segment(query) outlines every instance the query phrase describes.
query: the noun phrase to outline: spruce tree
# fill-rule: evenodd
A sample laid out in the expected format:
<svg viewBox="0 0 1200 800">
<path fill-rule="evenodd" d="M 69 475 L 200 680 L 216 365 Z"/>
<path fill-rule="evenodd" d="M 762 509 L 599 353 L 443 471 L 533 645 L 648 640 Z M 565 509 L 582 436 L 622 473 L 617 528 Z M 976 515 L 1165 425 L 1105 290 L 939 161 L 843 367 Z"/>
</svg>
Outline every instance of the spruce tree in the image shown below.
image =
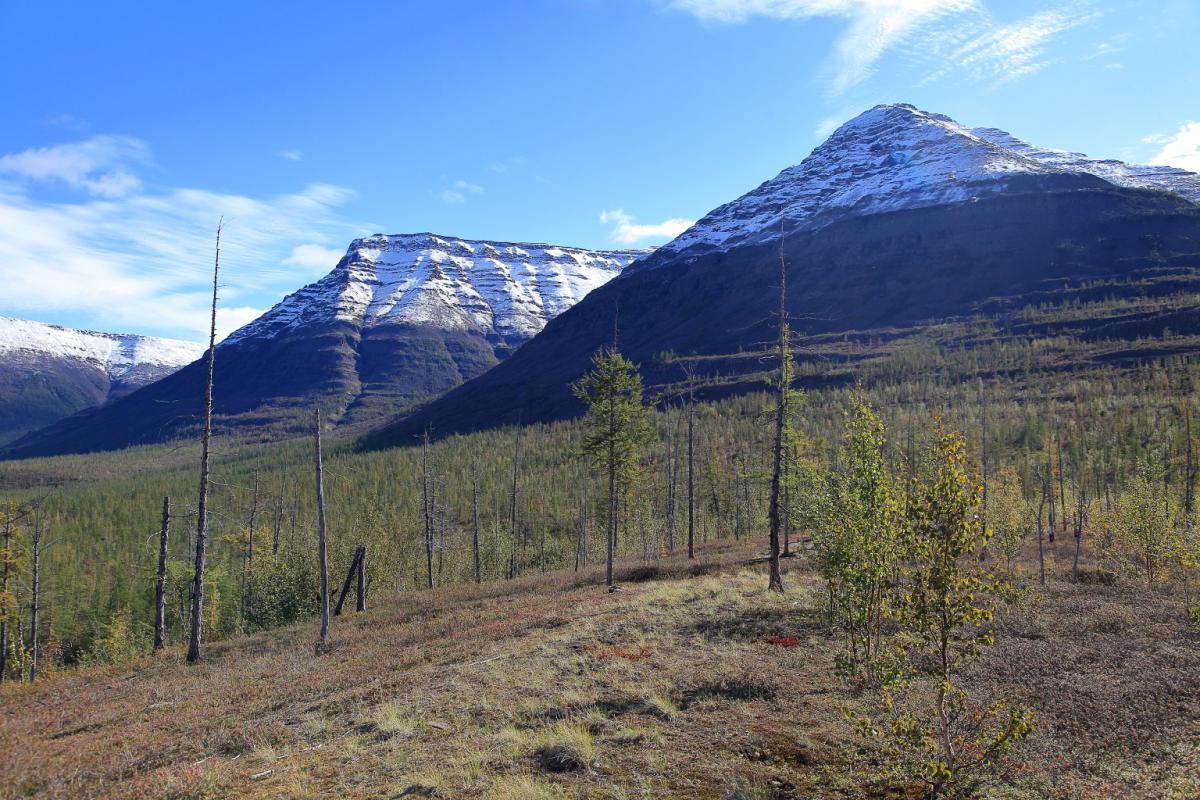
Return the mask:
<svg viewBox="0 0 1200 800">
<path fill-rule="evenodd" d="M 582 450 L 593 466 L 607 477 L 608 498 L 607 515 L 607 554 L 606 581 L 611 590 L 614 585 L 613 561 L 617 530 L 617 499 L 622 490 L 629 486 L 636 474 L 642 450 L 650 435 L 648 410 L 644 403 L 642 381 L 635 365 L 623 357 L 615 347 L 604 347 L 593 357 L 591 370 L 572 386 L 573 391 L 588 407 Z"/>
</svg>

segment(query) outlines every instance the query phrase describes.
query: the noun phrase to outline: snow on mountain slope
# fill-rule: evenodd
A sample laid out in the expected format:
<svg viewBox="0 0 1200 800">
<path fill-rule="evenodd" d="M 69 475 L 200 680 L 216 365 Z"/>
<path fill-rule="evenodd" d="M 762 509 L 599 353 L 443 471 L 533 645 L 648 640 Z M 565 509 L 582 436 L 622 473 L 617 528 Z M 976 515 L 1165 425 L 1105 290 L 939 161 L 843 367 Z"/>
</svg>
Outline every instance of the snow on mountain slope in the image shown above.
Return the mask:
<svg viewBox="0 0 1200 800">
<path fill-rule="evenodd" d="M 991 128 L 974 128 L 972 133 L 995 144 L 1059 169 L 1074 172 L 1082 172 L 1097 176 L 1117 185 L 1126 187 L 1172 191 L 1193 202 L 1200 202 L 1200 175 L 1175 167 L 1134 165 L 1115 160 L 1094 159 L 1084 154 L 1038 147 L 1022 140 L 1002 130 Z"/>
<path fill-rule="evenodd" d="M 0 361 L 14 361 L 18 359 L 56 358 L 85 362 L 102 370 L 112 382 L 117 382 L 129 377 L 136 371 L 147 370 L 161 377 L 199 358 L 205 352 L 205 346 L 200 343 L 154 337 L 77 330 L 43 323 L 0 316 Z"/>
<path fill-rule="evenodd" d="M 547 245 L 473 241 L 424 233 L 403 235 L 376 235 L 352 242 L 346 255 L 331 273 L 284 299 L 260 318 L 238 330 L 225 341 L 225 346 L 253 337 L 271 338 L 300 327 L 343 322 L 365 329 L 387 325 L 425 325 L 447 330 L 473 331 L 503 341 L 524 341 L 539 332 L 545 324 L 649 251 L 597 251 Z"/>
<path fill-rule="evenodd" d="M 768 240 L 778 231 L 781 217 L 803 229 L 820 227 L 824 222 L 847 214 L 862 215 L 964 202 L 1006 189 L 1014 176 L 1091 175 L 1122 186 L 1173 190 L 1190 200 L 1200 202 L 1200 176 L 1173 168 L 1131 166 L 1120 162 L 1095 160 L 1082 155 L 1040 149 L 996 129 L 970 129 L 945 116 L 922 111 L 906 104 L 878 105 L 841 126 L 803 161 L 745 195 L 711 212 L 658 252 L 664 255 L 696 248 L 700 253 Z"/>
</svg>

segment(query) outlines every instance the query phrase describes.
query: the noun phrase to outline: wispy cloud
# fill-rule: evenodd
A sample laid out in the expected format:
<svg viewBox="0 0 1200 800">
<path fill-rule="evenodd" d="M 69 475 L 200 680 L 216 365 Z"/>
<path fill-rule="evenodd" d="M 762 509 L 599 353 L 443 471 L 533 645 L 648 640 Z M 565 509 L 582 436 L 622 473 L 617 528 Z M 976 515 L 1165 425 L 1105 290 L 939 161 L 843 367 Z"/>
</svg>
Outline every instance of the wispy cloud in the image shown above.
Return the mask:
<svg viewBox="0 0 1200 800">
<path fill-rule="evenodd" d="M 7 175 L 20 180 L 36 182 L 52 181 L 85 191 L 94 196 L 109 198 L 122 197 L 138 190 L 142 182 L 130 171 L 135 167 L 149 162 L 149 147 L 141 140 L 127 136 L 99 135 L 82 141 L 26 150 L 21 152 L 0 156 L 0 175 Z"/>
<path fill-rule="evenodd" d="M 460 204 L 466 202 L 469 196 L 482 194 L 484 191 L 483 187 L 463 180 L 457 180 L 448 186 L 442 189 L 439 195 L 442 201 L 448 204 Z"/>
<path fill-rule="evenodd" d="M 978 0 L 670 0 L 669 7 L 692 14 L 703 20 L 721 23 L 739 23 L 756 16 L 789 20 L 823 17 L 842 18 L 848 20 L 848 26 L 835 43 L 829 66 L 833 74 L 829 92 L 838 94 L 860 83 L 873 73 L 877 61 L 890 49 L 907 41 L 936 22 L 978 8 Z"/>
<path fill-rule="evenodd" d="M 298 149 L 282 149 L 275 152 L 276 156 L 282 159 L 297 162 L 301 161 L 303 158 L 303 152 Z"/>
<path fill-rule="evenodd" d="M 206 332 L 215 224 L 222 214 L 227 222 L 222 241 L 222 286 L 218 324 L 222 335 L 253 318 L 278 297 L 330 269 L 339 257 L 317 264 L 319 250 L 369 231 L 371 226 L 352 223 L 339 210 L 354 194 L 346 188 L 317 183 L 292 193 L 260 198 L 182 187 L 144 188 L 133 174 L 118 193 L 104 168 L 109 162 L 76 157 L 96 153 L 95 141 L 137 141 L 118 137 L 95 137 L 84 142 L 0 157 L 12 179 L 0 184 L 0 313 L 54 320 L 65 314 L 85 318 L 90 326 L 111 330 L 144 331 L 199 338 Z M 77 201 L 49 200 L 41 190 L 43 181 L 63 182 L 88 192 Z M 141 142 L 132 150 L 140 160 L 149 160 L 149 148 Z"/>
<path fill-rule="evenodd" d="M 785 20 L 800 20 L 820 17 L 845 19 L 847 24 L 835 41 L 825 68 L 831 75 L 827 91 L 838 96 L 872 76 L 881 57 L 895 49 L 912 61 L 937 64 L 933 72 L 920 81 L 918 86 L 954 74 L 997 85 L 1034 74 L 1053 62 L 1046 52 L 1054 37 L 1095 18 L 1087 0 L 1067 0 L 1056 9 L 1044 10 L 1016 22 L 1000 23 L 990 12 L 985 0 L 665 0 L 667 6 L 711 23 L 736 24 L 758 17 Z M 1119 51 L 1125 39 L 1115 37 L 1097 48 L 1108 55 Z"/>
<path fill-rule="evenodd" d="M 633 217 L 620 208 L 615 210 L 601 212 L 599 219 L 602 224 L 613 226 L 609 236 L 614 242 L 624 245 L 632 245 L 655 239 L 671 240 L 695 224 L 695 220 L 680 218 L 672 218 L 655 224 L 638 224 Z"/>
<path fill-rule="evenodd" d="M 990 25 L 951 51 L 940 68 L 927 81 L 945 76 L 950 73 L 965 74 L 974 81 L 990 83 L 993 87 L 1035 74 L 1050 64 L 1052 59 L 1048 54 L 1049 45 L 1060 34 L 1086 23 L 1097 16 L 1076 4 L 1054 10 L 1042 11 L 1012 23 L 1001 25 Z"/>
<path fill-rule="evenodd" d="M 1191 121 L 1183 124 L 1174 135 L 1147 137 L 1146 141 L 1160 142 L 1163 146 L 1150 162 L 1151 165 L 1172 166 L 1200 173 L 1200 122 Z"/>
</svg>

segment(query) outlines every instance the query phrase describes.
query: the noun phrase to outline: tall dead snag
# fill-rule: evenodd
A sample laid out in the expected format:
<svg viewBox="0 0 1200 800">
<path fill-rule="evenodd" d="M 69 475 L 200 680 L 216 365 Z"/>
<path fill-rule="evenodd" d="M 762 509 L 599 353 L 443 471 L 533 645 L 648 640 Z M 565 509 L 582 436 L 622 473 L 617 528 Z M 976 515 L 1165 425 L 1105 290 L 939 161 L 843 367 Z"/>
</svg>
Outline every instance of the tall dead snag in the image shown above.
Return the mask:
<svg viewBox="0 0 1200 800">
<path fill-rule="evenodd" d="M 41 512 L 40 507 L 35 515 L 35 521 L 30 541 L 32 562 L 31 566 L 30 641 L 30 666 L 29 679 L 31 683 L 36 682 L 40 651 L 39 628 L 41 557 L 43 549 L 41 519 Z"/>
<path fill-rule="evenodd" d="M 1184 509 L 1186 514 L 1190 518 L 1194 508 L 1196 473 L 1193 445 L 1191 410 L 1191 401 L 1185 398 L 1184 403 L 1185 441 L 1186 451 Z"/>
<path fill-rule="evenodd" d="M 162 649 L 165 643 L 165 615 L 166 581 L 170 516 L 170 501 L 169 496 L 165 496 L 163 501 L 162 518 L 159 536 L 159 552 L 155 591 L 156 600 L 155 627 L 153 649 L 156 652 Z"/>
<path fill-rule="evenodd" d="M 694 464 L 694 387 L 689 387 L 689 396 L 687 410 L 687 510 L 688 535 L 687 539 L 688 559 L 692 560 L 695 556 L 695 497 Z"/>
<path fill-rule="evenodd" d="M 17 532 L 16 525 L 31 512 L 30 506 L 11 503 L 0 509 L 0 514 L 3 518 L 3 546 L 0 550 L 0 682 L 4 681 L 8 673 L 9 638 L 11 633 L 10 620 L 20 621 L 15 599 L 9 592 L 10 579 L 12 575 L 16 557 L 13 541 Z"/>
<path fill-rule="evenodd" d="M 518 559 L 518 508 L 520 449 L 521 428 L 519 420 L 514 432 L 514 447 L 512 463 L 512 478 L 510 498 L 510 520 L 512 540 L 512 546 L 508 574 L 509 580 L 518 576 L 520 565 Z"/>
<path fill-rule="evenodd" d="M 328 574 L 327 519 L 323 483 L 323 475 L 321 427 L 321 415 L 319 407 L 314 410 L 315 470 L 316 482 L 316 491 L 318 510 L 318 550 L 321 623 L 319 643 L 323 645 L 327 644 L 329 639 L 328 629 L 330 612 Z"/>
<path fill-rule="evenodd" d="M 434 540 L 434 511 L 431 481 L 428 456 L 430 433 L 428 426 L 423 434 L 422 447 L 422 499 L 424 522 L 424 534 L 427 569 L 427 588 L 434 589 L 433 562 Z"/>
<path fill-rule="evenodd" d="M 474 571 L 474 579 L 476 584 L 481 583 L 481 565 L 479 531 L 478 494 L 478 471 L 477 464 L 473 459 L 472 464 L 472 547 Z"/>
<path fill-rule="evenodd" d="M 1075 483 L 1076 497 L 1076 506 L 1074 518 L 1074 537 L 1075 543 L 1072 570 L 1072 583 L 1078 583 L 1078 573 L 1081 550 L 1081 541 L 1086 519 L 1086 501 L 1085 488 L 1081 477 L 1076 475 Z"/>
<path fill-rule="evenodd" d="M 777 356 L 779 363 L 777 378 L 772 456 L 772 476 L 770 489 L 769 516 L 770 533 L 769 538 L 770 553 L 769 562 L 769 590 L 784 591 L 780 568 L 781 514 L 781 485 L 783 481 L 784 435 L 787 422 L 789 393 L 791 378 L 789 340 L 790 336 L 786 308 L 786 269 L 781 218 L 781 233 L 779 259 L 779 291 Z"/>
<path fill-rule="evenodd" d="M 195 544 L 194 569 L 191 597 L 191 613 L 187 663 L 194 664 L 201 658 L 201 645 L 204 595 L 204 574 L 207 537 L 207 510 L 209 475 L 210 447 L 212 428 L 216 314 L 218 295 L 220 240 L 223 224 L 222 219 L 217 225 L 213 280 L 213 287 L 207 369 L 202 440 L 201 468 Z"/>
<path fill-rule="evenodd" d="M 1038 552 L 1039 562 L 1039 584 L 1044 587 L 1046 583 L 1045 570 L 1045 561 L 1043 527 L 1043 517 L 1049 493 L 1049 475 L 1043 473 L 1040 477 L 1041 488 L 1040 499 L 1037 515 Z"/>
<path fill-rule="evenodd" d="M 666 547 L 668 553 L 674 553 L 675 543 L 676 508 L 677 458 L 676 434 L 675 423 L 668 421 L 665 448 L 665 513 Z"/>
</svg>

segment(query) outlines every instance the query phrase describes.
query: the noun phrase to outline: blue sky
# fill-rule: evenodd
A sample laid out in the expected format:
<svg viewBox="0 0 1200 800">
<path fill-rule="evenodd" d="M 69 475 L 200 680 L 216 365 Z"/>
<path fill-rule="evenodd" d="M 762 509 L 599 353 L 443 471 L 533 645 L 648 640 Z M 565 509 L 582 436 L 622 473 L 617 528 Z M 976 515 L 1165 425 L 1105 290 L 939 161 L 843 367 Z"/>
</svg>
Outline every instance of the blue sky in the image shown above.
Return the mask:
<svg viewBox="0 0 1200 800">
<path fill-rule="evenodd" d="M 1195 58 L 1200 2 L 1183 0 L 570 0 L 394 2 L 85 3 L 7 0 L 0 5 L 0 283 L 0 313 L 79 327 L 203 338 L 212 231 L 220 214 L 226 217 L 221 327 L 225 333 L 330 269 L 354 236 L 429 230 L 457 236 L 603 247 L 644 246 L 663 242 L 691 221 L 799 161 L 840 123 L 879 102 L 909 102 L 969 124 L 1000 127 L 1038 144 L 1140 162 L 1170 163 L 1200 172 L 1200 69 Z"/>
</svg>

